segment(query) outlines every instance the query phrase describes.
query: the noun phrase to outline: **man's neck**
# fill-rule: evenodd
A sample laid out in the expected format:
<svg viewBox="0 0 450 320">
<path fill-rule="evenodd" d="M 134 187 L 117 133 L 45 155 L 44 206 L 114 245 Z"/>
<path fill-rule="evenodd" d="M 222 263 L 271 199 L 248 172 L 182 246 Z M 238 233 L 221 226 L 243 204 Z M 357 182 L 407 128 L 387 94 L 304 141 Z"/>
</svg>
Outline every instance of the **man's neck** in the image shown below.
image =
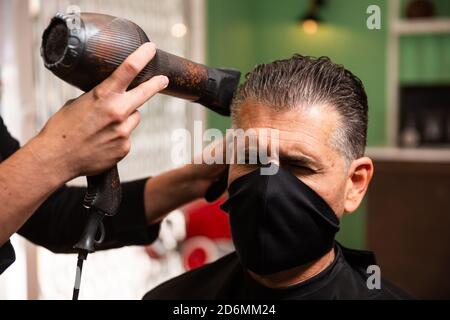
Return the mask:
<svg viewBox="0 0 450 320">
<path fill-rule="evenodd" d="M 290 286 L 298 284 L 307 280 L 315 276 L 324 270 L 334 261 L 335 257 L 334 247 L 326 254 L 320 258 L 310 263 L 293 268 L 288 270 L 273 274 L 267 275 L 260 275 L 256 274 L 251 271 L 249 273 L 253 279 L 265 286 L 274 289 L 279 289 L 286 288 Z"/>
</svg>

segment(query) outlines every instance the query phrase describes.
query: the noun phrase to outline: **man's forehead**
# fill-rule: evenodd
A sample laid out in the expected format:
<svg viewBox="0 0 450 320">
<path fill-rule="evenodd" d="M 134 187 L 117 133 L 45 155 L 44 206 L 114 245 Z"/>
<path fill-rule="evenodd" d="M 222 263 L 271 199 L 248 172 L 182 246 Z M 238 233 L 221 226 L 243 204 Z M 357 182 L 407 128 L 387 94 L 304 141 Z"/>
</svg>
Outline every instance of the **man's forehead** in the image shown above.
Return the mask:
<svg viewBox="0 0 450 320">
<path fill-rule="evenodd" d="M 264 128 L 274 129 L 278 131 L 279 145 L 280 153 L 289 154 L 303 152 L 313 155 L 321 151 L 325 148 L 331 147 L 331 138 L 338 124 L 338 116 L 335 110 L 325 105 L 318 105 L 294 108 L 278 109 L 272 108 L 260 103 L 250 102 L 244 102 L 235 118 L 235 126 L 244 130 L 253 129 L 259 132 Z"/>
</svg>

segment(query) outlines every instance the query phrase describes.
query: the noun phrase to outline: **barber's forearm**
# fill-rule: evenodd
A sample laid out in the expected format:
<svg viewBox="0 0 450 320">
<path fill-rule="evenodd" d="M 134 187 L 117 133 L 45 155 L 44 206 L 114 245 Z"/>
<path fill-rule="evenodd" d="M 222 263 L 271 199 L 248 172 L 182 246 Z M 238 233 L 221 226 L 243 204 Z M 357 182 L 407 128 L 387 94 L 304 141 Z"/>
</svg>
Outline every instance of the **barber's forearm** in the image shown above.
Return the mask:
<svg viewBox="0 0 450 320">
<path fill-rule="evenodd" d="M 146 184 L 144 197 L 146 216 L 148 224 L 152 225 L 157 223 L 164 219 L 167 214 L 181 206 L 187 203 L 202 197 L 204 194 L 207 183 L 196 177 L 194 171 L 189 164 L 180 168 L 169 171 L 156 176 L 148 180 Z"/>
<path fill-rule="evenodd" d="M 10 237 L 14 233 L 20 228 L 47 197 L 66 181 L 70 179 L 70 173 L 65 166 L 63 159 L 57 155 L 42 137 L 38 136 L 32 140 L 6 160 L 0 164 L 0 245 L 3 245 Z"/>
</svg>

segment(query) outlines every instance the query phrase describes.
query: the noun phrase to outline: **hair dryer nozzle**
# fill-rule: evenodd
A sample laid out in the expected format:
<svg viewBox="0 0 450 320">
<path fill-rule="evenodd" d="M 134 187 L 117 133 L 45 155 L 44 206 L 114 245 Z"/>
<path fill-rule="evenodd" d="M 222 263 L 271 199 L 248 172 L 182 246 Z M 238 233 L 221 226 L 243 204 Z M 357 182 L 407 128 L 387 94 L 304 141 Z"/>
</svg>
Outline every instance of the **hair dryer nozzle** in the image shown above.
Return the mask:
<svg viewBox="0 0 450 320">
<path fill-rule="evenodd" d="M 233 69 L 209 68 L 208 71 L 208 81 L 205 90 L 200 99 L 194 102 L 199 103 L 224 116 L 230 116 L 230 107 L 234 93 L 239 83 L 241 72 Z"/>
<path fill-rule="evenodd" d="M 70 27 L 73 20 L 73 15 L 67 15 L 59 13 L 51 20 L 49 25 L 43 34 L 42 38 L 41 53 L 45 66 L 59 77 L 73 69 L 78 61 L 84 50 L 84 32 L 81 26 L 76 27 Z"/>
</svg>

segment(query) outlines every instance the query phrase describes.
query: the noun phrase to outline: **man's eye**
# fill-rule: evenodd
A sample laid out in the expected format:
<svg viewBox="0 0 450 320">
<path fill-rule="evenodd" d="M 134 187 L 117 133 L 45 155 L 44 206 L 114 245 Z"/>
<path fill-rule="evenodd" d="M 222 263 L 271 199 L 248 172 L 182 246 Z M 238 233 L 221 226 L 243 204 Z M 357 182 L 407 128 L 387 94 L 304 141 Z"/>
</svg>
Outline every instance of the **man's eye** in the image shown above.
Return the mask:
<svg viewBox="0 0 450 320">
<path fill-rule="evenodd" d="M 259 165 L 266 164 L 267 161 L 264 161 L 264 163 L 260 157 L 259 153 L 255 152 L 253 153 L 245 152 L 243 160 L 241 157 L 241 161 L 244 161 L 245 164 L 254 165 Z"/>
<path fill-rule="evenodd" d="M 309 167 L 303 165 L 291 164 L 289 166 L 291 169 L 292 170 L 299 173 L 308 174 L 312 174 L 316 172 L 316 171 Z"/>
</svg>

